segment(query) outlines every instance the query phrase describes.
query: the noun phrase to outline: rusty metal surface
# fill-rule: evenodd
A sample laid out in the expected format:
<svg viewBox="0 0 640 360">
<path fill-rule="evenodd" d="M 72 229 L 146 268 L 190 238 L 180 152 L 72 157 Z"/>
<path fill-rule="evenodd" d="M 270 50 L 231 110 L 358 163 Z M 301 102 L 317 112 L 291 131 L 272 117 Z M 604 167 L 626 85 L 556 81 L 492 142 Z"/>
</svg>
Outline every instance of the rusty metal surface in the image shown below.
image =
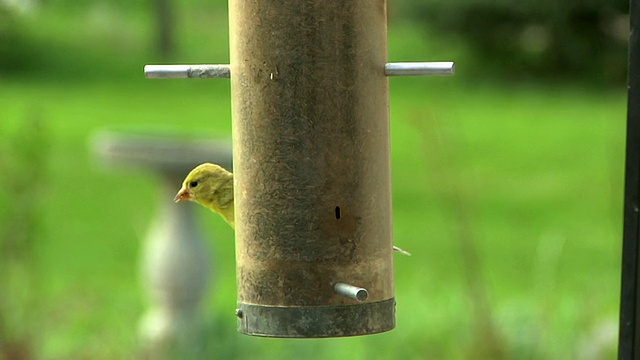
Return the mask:
<svg viewBox="0 0 640 360">
<path fill-rule="evenodd" d="M 386 1 L 352 0 L 336 2 L 313 0 L 292 1 L 278 0 L 230 0 L 232 94 L 236 217 L 236 250 L 239 303 L 272 306 L 333 306 L 359 304 L 357 300 L 334 293 L 333 284 L 342 282 L 368 289 L 368 299 L 359 306 L 393 299 L 393 277 L 388 96 L 388 81 L 384 72 L 386 60 Z"/>
<path fill-rule="evenodd" d="M 318 334 L 314 337 L 336 337 L 378 333 L 391 330 L 395 327 L 395 301 L 393 298 L 388 300 L 357 305 L 343 306 L 311 307 L 284 307 L 247 304 L 240 303 L 236 314 L 238 318 L 238 330 L 243 333 L 257 336 L 298 338 L 309 337 L 309 334 Z"/>
</svg>

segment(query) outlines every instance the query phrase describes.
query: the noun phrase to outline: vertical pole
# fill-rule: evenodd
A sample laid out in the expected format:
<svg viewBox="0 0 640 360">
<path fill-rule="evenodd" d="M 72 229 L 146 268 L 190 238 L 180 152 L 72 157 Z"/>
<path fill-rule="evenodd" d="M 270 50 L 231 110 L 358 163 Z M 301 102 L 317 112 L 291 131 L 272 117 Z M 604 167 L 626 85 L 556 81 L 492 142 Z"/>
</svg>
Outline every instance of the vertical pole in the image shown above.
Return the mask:
<svg viewBox="0 0 640 360">
<path fill-rule="evenodd" d="M 619 359 L 636 359 L 640 357 L 640 325 L 638 308 L 640 299 L 639 292 L 638 276 L 639 246 L 640 230 L 639 226 L 640 208 L 640 68 L 640 0 L 630 0 L 630 7 L 629 70 L 628 75 L 628 113 L 627 126 L 625 180 L 623 247 L 621 298 L 619 347 L 618 354 Z"/>
<path fill-rule="evenodd" d="M 360 335 L 390 330 L 395 326 L 395 302 L 393 296 L 388 86 L 385 70 L 387 46 L 385 0 L 355 0 L 333 1 L 311 0 L 230 0 L 231 88 L 232 92 L 236 226 L 236 250 L 240 331 L 252 335 L 288 337 L 314 337 Z M 344 283 L 366 289 L 368 296 L 364 302 L 334 292 L 335 283 Z"/>
</svg>

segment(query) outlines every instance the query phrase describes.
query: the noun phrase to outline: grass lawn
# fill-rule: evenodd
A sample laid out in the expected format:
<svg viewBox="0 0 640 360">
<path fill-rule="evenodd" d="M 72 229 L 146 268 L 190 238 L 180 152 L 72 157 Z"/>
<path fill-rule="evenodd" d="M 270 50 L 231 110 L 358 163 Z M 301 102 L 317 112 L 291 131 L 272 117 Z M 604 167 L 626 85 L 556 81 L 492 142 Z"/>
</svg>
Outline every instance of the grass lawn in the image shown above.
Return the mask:
<svg viewBox="0 0 640 360">
<path fill-rule="evenodd" d="M 498 84 L 467 80 L 462 69 L 455 78 L 412 78 L 391 80 L 391 120 L 395 243 L 413 253 L 411 257 L 396 256 L 397 330 L 367 337 L 320 340 L 285 340 L 254 338 L 238 334 L 235 329 L 235 270 L 231 229 L 218 217 L 198 208 L 198 214 L 211 237 L 210 246 L 215 257 L 214 283 L 202 306 L 208 326 L 206 353 L 208 358 L 339 358 L 465 359 L 486 356 L 518 359 L 581 358 L 587 352 L 610 359 L 616 346 L 622 219 L 622 197 L 626 100 L 624 90 L 601 90 L 571 85 Z M 10 294 L 16 309 L 13 320 L 25 327 L 13 331 L 33 337 L 38 358 L 131 358 L 137 349 L 137 321 L 145 310 L 146 300 L 139 281 L 138 266 L 142 240 L 158 204 L 158 180 L 145 170 L 109 170 L 99 167 L 89 143 L 97 129 L 158 127 L 228 139 L 231 132 L 229 86 L 227 80 L 152 81 L 142 79 L 143 58 L 138 56 L 131 76 L 117 79 L 61 80 L 55 76 L 3 79 L 0 83 L 0 137 L 9 139 L 27 118 L 35 115 L 44 121 L 49 148 L 47 169 L 42 172 L 46 187 L 36 251 L 41 286 L 32 311 Z M 445 46 L 425 47 L 419 33 L 411 28 L 390 27 L 390 45 L 391 60 L 427 60 L 426 50 L 441 50 Z M 0 207 L 12 207 L 10 189 L 5 189 Z M 197 55 L 184 62 L 197 62 Z"/>
</svg>

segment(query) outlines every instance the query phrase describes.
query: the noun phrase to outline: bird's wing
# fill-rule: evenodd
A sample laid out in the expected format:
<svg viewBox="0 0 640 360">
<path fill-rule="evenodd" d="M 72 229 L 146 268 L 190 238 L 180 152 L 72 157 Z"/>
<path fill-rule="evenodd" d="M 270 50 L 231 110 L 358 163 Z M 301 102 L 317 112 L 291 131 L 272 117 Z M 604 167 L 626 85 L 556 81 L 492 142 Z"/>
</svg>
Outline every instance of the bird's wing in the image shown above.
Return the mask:
<svg viewBox="0 0 640 360">
<path fill-rule="evenodd" d="M 233 205 L 234 198 L 233 179 L 231 178 L 220 187 L 217 191 L 219 195 L 218 198 L 219 206 L 221 209 L 225 209 L 232 205 Z"/>
</svg>

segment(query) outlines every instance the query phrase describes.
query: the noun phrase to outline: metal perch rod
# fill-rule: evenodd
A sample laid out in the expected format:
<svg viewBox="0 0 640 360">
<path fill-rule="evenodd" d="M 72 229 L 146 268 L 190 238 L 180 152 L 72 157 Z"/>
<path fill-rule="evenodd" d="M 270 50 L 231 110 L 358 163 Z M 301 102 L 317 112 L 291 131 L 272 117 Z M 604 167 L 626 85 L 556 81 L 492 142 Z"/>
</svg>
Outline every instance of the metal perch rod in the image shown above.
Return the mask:
<svg viewBox="0 0 640 360">
<path fill-rule="evenodd" d="M 385 64 L 385 76 L 436 76 L 447 76 L 454 75 L 455 71 L 455 66 L 454 62 L 400 62 L 396 63 L 389 63 Z"/>
<path fill-rule="evenodd" d="M 351 298 L 355 300 L 362 301 L 366 300 L 368 297 L 368 292 L 366 289 L 352 285 L 344 283 L 336 283 L 334 286 L 334 291 L 338 294 Z"/>
<path fill-rule="evenodd" d="M 145 77 L 149 79 L 170 79 L 193 78 L 230 78 L 230 65 L 226 64 L 221 64 L 209 65 L 204 64 L 200 65 L 146 65 L 144 68 Z M 385 64 L 385 76 L 445 76 L 454 75 L 455 71 L 455 66 L 454 62 L 401 62 L 397 63 L 389 63 Z"/>
<path fill-rule="evenodd" d="M 144 69 L 145 77 L 149 79 L 171 79 L 194 78 L 230 78 L 230 65 L 226 64 L 218 64 L 214 65 L 145 65 Z"/>
</svg>

